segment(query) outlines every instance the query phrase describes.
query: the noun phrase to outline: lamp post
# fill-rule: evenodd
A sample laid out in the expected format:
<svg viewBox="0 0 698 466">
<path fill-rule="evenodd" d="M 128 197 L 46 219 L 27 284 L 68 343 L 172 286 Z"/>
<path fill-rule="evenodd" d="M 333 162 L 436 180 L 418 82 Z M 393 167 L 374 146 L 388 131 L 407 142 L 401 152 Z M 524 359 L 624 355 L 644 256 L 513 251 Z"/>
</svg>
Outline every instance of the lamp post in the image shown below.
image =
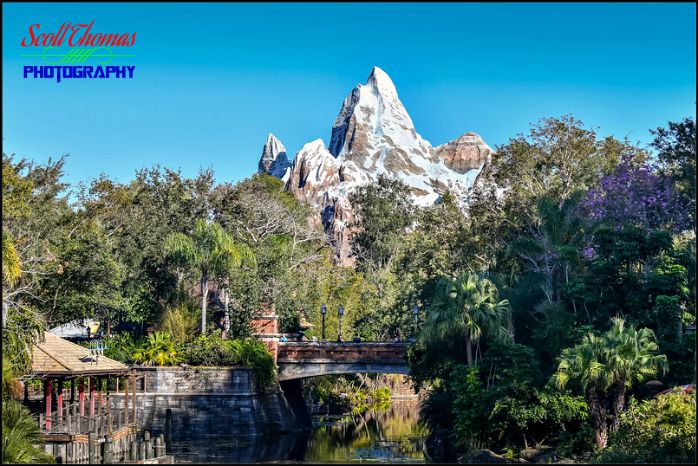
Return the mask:
<svg viewBox="0 0 698 466">
<path fill-rule="evenodd" d="M 342 336 L 342 320 L 344 313 L 344 309 L 343 305 L 340 305 L 338 309 L 339 323 L 339 334 L 338 341 L 341 342 L 343 341 Z"/>
<path fill-rule="evenodd" d="M 325 332 L 326 328 L 325 323 L 325 318 L 327 310 L 327 308 L 325 304 L 321 304 L 322 328 L 322 339 L 324 342 L 325 338 Z"/>
</svg>

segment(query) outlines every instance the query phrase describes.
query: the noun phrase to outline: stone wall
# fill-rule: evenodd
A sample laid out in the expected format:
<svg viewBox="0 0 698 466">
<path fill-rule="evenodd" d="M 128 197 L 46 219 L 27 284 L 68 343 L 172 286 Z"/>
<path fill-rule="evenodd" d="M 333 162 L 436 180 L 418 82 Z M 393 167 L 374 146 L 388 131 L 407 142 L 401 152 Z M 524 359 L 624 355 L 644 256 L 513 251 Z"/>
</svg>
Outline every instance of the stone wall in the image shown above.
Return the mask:
<svg viewBox="0 0 698 466">
<path fill-rule="evenodd" d="M 278 386 L 266 393 L 257 388 L 253 369 L 240 368 L 166 367 L 150 368 L 136 368 L 136 371 L 145 377 L 137 384 L 137 423 L 140 428 L 149 431 L 154 435 L 165 434 L 167 442 L 195 438 L 229 438 L 234 436 L 293 431 L 305 427 L 303 419 L 298 419 L 289 405 L 283 392 Z M 114 408 L 124 408 L 124 393 L 112 393 Z"/>
</svg>

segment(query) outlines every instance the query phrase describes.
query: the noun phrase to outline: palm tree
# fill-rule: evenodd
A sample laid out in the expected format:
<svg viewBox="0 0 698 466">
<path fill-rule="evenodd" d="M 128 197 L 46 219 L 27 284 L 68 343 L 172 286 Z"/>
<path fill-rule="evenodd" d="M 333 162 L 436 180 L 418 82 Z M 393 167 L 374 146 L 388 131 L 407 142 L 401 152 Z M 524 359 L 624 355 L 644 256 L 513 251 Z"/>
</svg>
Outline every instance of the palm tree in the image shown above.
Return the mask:
<svg viewBox="0 0 698 466">
<path fill-rule="evenodd" d="M 552 377 L 559 388 L 563 388 L 572 380 L 578 381 L 584 393 L 590 412 L 590 419 L 594 433 L 596 443 L 599 448 L 605 448 L 608 437 L 608 431 L 606 419 L 607 412 L 606 407 L 607 395 L 606 390 L 612 383 L 612 376 L 610 371 L 604 363 L 604 340 L 596 335 L 589 333 L 583 337 L 580 343 L 574 347 L 564 349 L 558 359 L 559 363 L 557 370 Z"/>
<path fill-rule="evenodd" d="M 165 252 L 178 266 L 195 268 L 198 273 L 202 297 L 202 304 L 201 331 L 203 335 L 206 330 L 206 317 L 208 298 L 208 282 L 213 279 L 220 279 L 230 276 L 232 270 L 240 267 L 244 264 L 254 263 L 254 256 L 252 252 L 247 246 L 237 243 L 216 223 L 208 223 L 205 219 L 200 219 L 196 222 L 192 234 L 188 236 L 181 233 L 174 233 L 165 240 Z"/>
<path fill-rule="evenodd" d="M 2 400 L 2 464 L 36 463 L 55 463 L 54 458 L 35 445 L 43 444 L 43 436 L 36 421 L 32 417 L 27 409 L 15 400 Z"/>
<path fill-rule="evenodd" d="M 612 318 L 612 328 L 605 334 L 608 342 L 608 353 L 606 357 L 609 369 L 613 375 L 614 382 L 611 388 L 611 392 L 613 415 L 610 431 L 614 432 L 618 429 L 620 422 L 620 416 L 625 406 L 625 391 L 632 386 L 634 382 L 641 382 L 654 375 L 659 371 L 666 372 L 667 366 L 667 359 L 665 355 L 657 354 L 658 346 L 654 333 L 650 329 L 644 328 L 637 330 L 631 325 L 626 326 L 624 320 L 619 318 Z"/>
<path fill-rule="evenodd" d="M 465 274 L 457 279 L 442 278 L 437 282 L 434 299 L 429 309 L 421 339 L 425 341 L 432 339 L 442 339 L 458 335 L 464 337 L 468 364 L 471 368 L 475 363 L 472 352 L 472 345 L 478 343 L 483 334 L 499 339 L 506 339 L 509 335 L 507 326 L 510 316 L 510 308 L 508 300 L 499 301 L 497 288 L 490 280 L 482 278 L 474 274 Z"/>
<path fill-rule="evenodd" d="M 36 421 L 32 417 L 28 410 L 9 396 L 19 395 L 15 392 L 20 382 L 14 377 L 15 367 L 3 357 L 2 366 L 2 464 L 34 463 L 55 463 L 53 457 L 43 452 L 41 448 L 37 446 L 43 444 L 43 436 Z"/>
<path fill-rule="evenodd" d="M 666 356 L 655 354 L 658 348 L 652 331 L 644 328 L 638 331 L 631 325 L 626 326 L 622 318 L 612 318 L 612 327 L 600 337 L 591 333 L 583 337 L 581 343 L 572 348 L 565 348 L 558 359 L 559 365 L 553 377 L 557 386 L 562 389 L 571 381 L 577 381 L 583 390 L 590 410 L 590 418 L 594 431 L 596 444 L 600 449 L 605 448 L 608 438 L 608 433 L 617 429 L 620 415 L 625 403 L 625 389 L 632 386 L 633 382 L 639 382 L 666 367 Z M 607 401 L 611 401 L 612 419 L 610 427 L 607 421 Z"/>
</svg>

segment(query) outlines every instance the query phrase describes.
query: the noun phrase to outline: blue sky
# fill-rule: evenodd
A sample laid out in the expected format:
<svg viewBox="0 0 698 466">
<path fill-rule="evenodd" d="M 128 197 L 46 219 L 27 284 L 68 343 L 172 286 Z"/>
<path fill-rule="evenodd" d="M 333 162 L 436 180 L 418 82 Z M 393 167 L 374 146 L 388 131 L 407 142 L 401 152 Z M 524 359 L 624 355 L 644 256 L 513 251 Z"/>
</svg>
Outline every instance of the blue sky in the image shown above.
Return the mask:
<svg viewBox="0 0 698 466">
<path fill-rule="evenodd" d="M 203 167 L 213 167 L 218 181 L 237 181 L 254 173 L 267 133 L 274 132 L 293 156 L 303 144 L 319 137 L 328 142 L 331 126 L 347 93 L 359 82 L 363 83 L 375 64 L 390 74 L 418 132 L 435 146 L 469 131 L 477 132 L 492 146 L 502 144 L 542 117 L 571 114 L 606 134 L 646 143 L 651 139 L 647 130 L 696 113 L 696 4 L 266 4 L 163 4 L 116 3 L 3 4 L 3 152 L 42 161 L 70 152 L 67 180 L 74 183 L 105 173 L 121 181 L 132 179 L 135 169 L 157 164 L 180 169 L 190 177 Z M 82 80 L 62 81 L 23 79 L 22 65 L 42 63 L 22 56 L 21 42 L 31 23 L 41 23 L 41 31 L 57 30 L 63 22 L 82 23 L 96 19 L 93 32 L 137 32 L 136 44 L 127 51 L 137 56 L 113 64 L 136 64 L 134 80 Z"/>
</svg>

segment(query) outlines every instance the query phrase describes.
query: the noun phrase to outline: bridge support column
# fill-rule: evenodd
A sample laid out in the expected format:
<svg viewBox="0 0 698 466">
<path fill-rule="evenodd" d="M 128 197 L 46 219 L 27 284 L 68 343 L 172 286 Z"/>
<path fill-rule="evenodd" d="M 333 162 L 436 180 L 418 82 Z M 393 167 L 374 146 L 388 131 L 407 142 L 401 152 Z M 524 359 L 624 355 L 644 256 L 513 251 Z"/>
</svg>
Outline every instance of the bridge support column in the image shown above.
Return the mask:
<svg viewBox="0 0 698 466">
<path fill-rule="evenodd" d="M 275 365 L 278 359 L 279 346 L 278 317 L 275 311 L 275 305 L 273 304 L 266 310 L 265 310 L 259 315 L 253 318 L 250 323 L 254 336 L 261 340 L 265 345 L 272 355 Z"/>
<path fill-rule="evenodd" d="M 303 388 L 302 379 L 294 379 L 292 380 L 280 381 L 280 385 L 285 397 L 295 416 L 296 424 L 301 428 L 312 428 L 312 419 L 303 396 Z"/>
</svg>

